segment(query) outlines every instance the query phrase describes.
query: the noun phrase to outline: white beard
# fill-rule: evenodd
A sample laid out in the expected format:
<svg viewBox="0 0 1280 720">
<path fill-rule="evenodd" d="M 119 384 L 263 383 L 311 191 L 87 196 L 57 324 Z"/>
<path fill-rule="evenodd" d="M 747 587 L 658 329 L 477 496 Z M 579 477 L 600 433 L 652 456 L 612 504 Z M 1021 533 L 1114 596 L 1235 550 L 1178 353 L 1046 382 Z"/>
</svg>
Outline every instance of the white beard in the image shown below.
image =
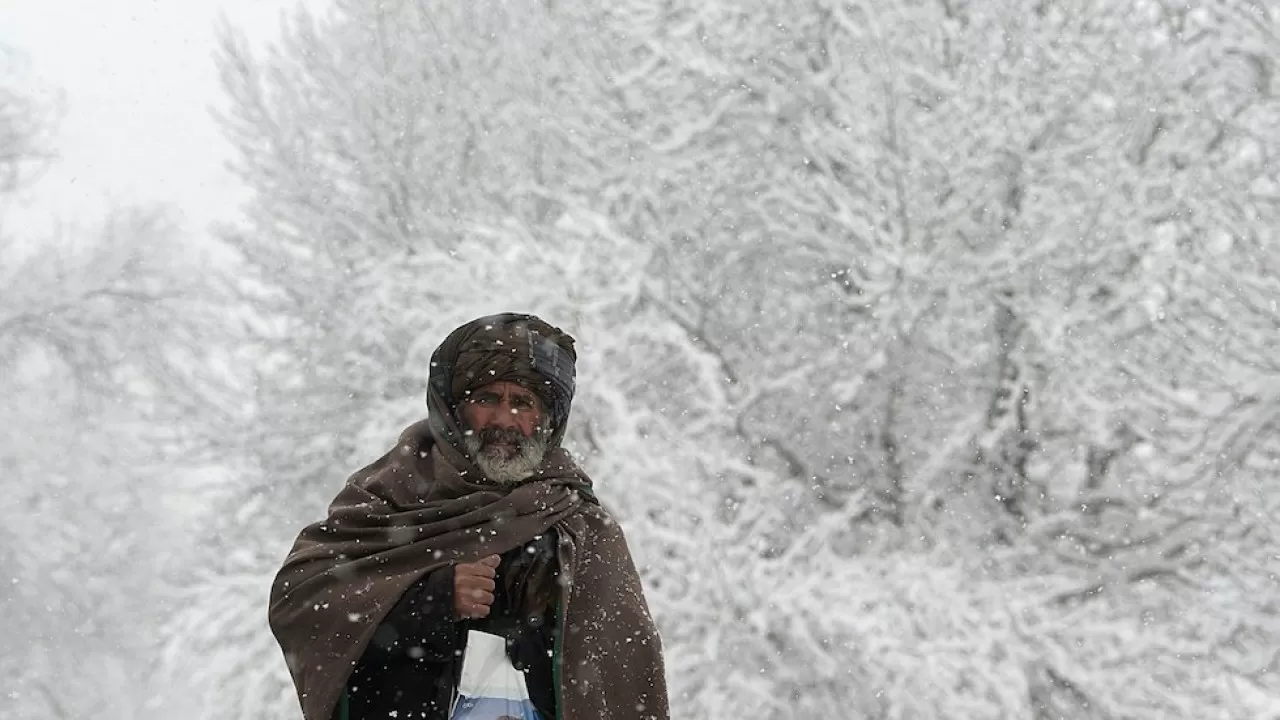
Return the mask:
<svg viewBox="0 0 1280 720">
<path fill-rule="evenodd" d="M 518 452 L 509 458 L 498 452 L 482 449 L 482 441 L 479 432 L 468 431 L 464 433 L 463 442 L 465 449 L 485 476 L 492 481 L 501 484 L 514 484 L 522 482 L 534 475 L 542 463 L 547 450 L 547 433 L 540 428 L 530 437 L 520 439 L 518 446 Z"/>
</svg>

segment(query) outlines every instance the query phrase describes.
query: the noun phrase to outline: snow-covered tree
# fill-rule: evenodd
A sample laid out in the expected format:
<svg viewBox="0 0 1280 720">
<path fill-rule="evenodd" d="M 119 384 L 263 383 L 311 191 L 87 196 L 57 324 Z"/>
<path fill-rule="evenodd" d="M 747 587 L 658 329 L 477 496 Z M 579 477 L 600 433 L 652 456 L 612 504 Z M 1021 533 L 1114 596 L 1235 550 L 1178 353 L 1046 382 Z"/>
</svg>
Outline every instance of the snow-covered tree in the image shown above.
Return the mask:
<svg viewBox="0 0 1280 720">
<path fill-rule="evenodd" d="M 1000 554 L 1007 564 L 986 568 L 983 580 L 997 584 L 1041 576 L 1062 588 L 1045 597 L 1054 608 L 1081 605 L 1109 643 L 1121 644 L 1140 628 L 1132 613 L 1151 613 L 1153 643 L 1135 655 L 1153 663 L 1170 644 L 1198 639 L 1204 593 L 1237 604 L 1244 596 L 1217 588 L 1230 576 L 1239 589 L 1269 583 L 1265 548 L 1276 545 L 1256 515 L 1256 468 L 1272 462 L 1269 401 L 1251 390 L 1276 339 L 1248 328 L 1274 326 L 1274 311 L 1262 301 L 1269 283 L 1246 269 L 1275 263 L 1273 173 L 1266 164 L 1278 115 L 1267 55 L 1274 51 L 1276 19 L 1243 2 L 1181 12 L 1158 4 L 849 3 L 836 1 L 786 7 L 767 3 L 623 3 L 637 70 L 624 76 L 639 133 L 653 139 L 634 172 L 649 174 L 659 213 L 635 230 L 658 243 L 663 272 L 654 279 L 676 315 L 722 360 L 748 400 L 739 404 L 744 439 L 763 449 L 819 500 L 839 503 L 861 488 L 872 494 L 835 511 L 855 524 L 836 533 L 882 549 L 866 519 L 896 528 L 900 544 Z M 1183 658 L 1177 688 L 1137 675 L 1105 681 L 1112 667 L 1045 648 L 1036 674 L 1068 678 L 1037 690 L 1043 706 L 1082 701 L 1103 714 L 1203 713 L 1241 707 L 1232 687 L 1261 683 L 1274 698 L 1267 674 L 1224 666 L 1238 651 L 1217 647 Z M 1190 480 L 1212 441 L 1239 443 L 1229 462 L 1215 462 L 1210 486 Z M 1273 612 L 1255 602 L 1237 614 L 1274 639 Z M 1203 551 L 1238 535 L 1256 539 L 1248 556 Z M 1194 284 L 1207 294 L 1236 289 L 1208 312 L 1189 294 Z"/>
<path fill-rule="evenodd" d="M 177 253 L 180 235 L 162 211 L 122 208 L 100 222 L 66 219 L 53 237 L 34 236 L 28 225 L 6 224 L 7 212 L 53 159 L 54 109 L 18 91 L 6 73 L 0 87 L 0 371 L 8 431 L 0 439 L 0 459 L 6 471 L 0 518 L 0 605 L 7 620 L 0 631 L 0 685 L 10 713 L 17 717 L 142 717 L 151 699 L 145 669 L 157 650 L 158 627 L 167 609 L 162 569 L 182 552 L 187 509 L 180 497 L 199 488 L 188 474 L 206 460 L 184 454 L 196 446 L 196 435 L 217 434 L 229 396 L 204 363 L 217 339 L 206 303 L 200 301 L 201 276 Z"/>
</svg>

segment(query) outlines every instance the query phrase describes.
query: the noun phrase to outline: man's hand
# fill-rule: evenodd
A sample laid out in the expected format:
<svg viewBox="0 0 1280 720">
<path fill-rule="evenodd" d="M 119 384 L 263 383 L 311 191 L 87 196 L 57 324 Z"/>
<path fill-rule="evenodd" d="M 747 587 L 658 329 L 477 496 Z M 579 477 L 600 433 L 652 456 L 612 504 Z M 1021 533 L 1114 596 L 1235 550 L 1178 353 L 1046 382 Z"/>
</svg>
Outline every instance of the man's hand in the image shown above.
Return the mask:
<svg viewBox="0 0 1280 720">
<path fill-rule="evenodd" d="M 475 619 L 488 617 L 494 597 L 496 570 L 500 562 L 499 555 L 492 555 L 473 563 L 460 563 L 455 567 L 454 590 L 454 598 L 455 614 L 458 619 Z"/>
</svg>

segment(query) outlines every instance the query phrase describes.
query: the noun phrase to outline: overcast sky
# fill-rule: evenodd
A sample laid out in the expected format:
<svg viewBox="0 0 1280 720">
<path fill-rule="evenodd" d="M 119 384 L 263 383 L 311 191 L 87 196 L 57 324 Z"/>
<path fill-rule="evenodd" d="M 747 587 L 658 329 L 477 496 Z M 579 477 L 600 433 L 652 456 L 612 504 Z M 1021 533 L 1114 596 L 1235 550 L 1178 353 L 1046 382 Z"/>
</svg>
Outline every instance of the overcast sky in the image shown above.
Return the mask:
<svg viewBox="0 0 1280 720">
<path fill-rule="evenodd" d="M 212 220 L 231 217 L 238 198 L 236 184 L 223 167 L 228 153 L 209 109 L 221 99 L 213 57 L 216 19 L 223 14 L 258 40 L 274 36 L 281 13 L 297 6 L 297 0 L 0 0 L 0 43 L 25 53 L 34 83 L 40 92 L 62 92 L 66 110 L 56 147 L 61 159 L 28 195 L 17 225 L 41 224 L 56 213 L 72 221 L 91 222 L 111 203 L 160 202 L 174 206 L 189 231 L 198 233 Z M 324 6 L 322 0 L 305 0 L 309 7 Z"/>
</svg>

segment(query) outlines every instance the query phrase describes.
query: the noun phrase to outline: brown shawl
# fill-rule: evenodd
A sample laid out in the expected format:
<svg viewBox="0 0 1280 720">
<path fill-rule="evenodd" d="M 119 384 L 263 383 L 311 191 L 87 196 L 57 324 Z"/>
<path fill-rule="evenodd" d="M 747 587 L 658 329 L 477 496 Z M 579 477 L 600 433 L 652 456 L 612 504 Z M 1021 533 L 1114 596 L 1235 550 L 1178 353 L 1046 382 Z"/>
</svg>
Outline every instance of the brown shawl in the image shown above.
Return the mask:
<svg viewBox="0 0 1280 720">
<path fill-rule="evenodd" d="M 623 532 L 591 496 L 591 482 L 562 448 L 550 450 L 538 475 L 514 487 L 501 487 L 483 480 L 452 443 L 435 443 L 428 420 L 406 428 L 397 447 L 352 477 L 331 505 L 328 518 L 303 530 L 272 585 L 269 621 L 288 664 L 306 720 L 332 720 L 348 677 L 381 620 L 409 586 L 430 571 L 453 563 L 469 562 L 518 547 L 554 525 L 560 533 L 559 561 L 562 576 L 559 716 L 565 720 L 667 719 L 668 708 L 661 648 Z"/>
</svg>

